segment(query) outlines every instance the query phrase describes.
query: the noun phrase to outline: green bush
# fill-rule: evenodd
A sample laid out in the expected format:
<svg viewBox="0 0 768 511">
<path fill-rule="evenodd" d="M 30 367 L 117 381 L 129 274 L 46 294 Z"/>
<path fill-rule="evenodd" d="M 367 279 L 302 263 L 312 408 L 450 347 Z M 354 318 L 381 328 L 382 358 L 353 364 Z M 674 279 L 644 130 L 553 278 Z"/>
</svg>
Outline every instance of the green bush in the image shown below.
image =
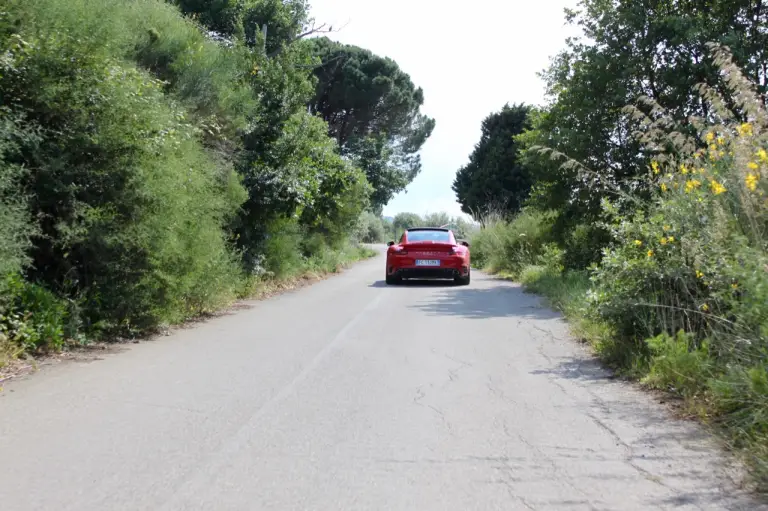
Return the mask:
<svg viewBox="0 0 768 511">
<path fill-rule="evenodd" d="M 208 39 L 200 28 L 189 19 L 182 17 L 176 7 L 162 0 L 133 0 L 129 2 L 118 0 L 11 0 L 8 11 L 24 29 L 32 33 L 78 34 L 83 53 L 109 56 L 116 59 L 134 62 L 166 81 L 177 97 L 189 105 L 192 112 L 202 120 L 215 121 L 208 129 L 245 128 L 247 116 L 258 108 L 250 83 L 249 74 L 243 71 L 252 69 L 251 58 L 241 46 L 226 47 Z"/>
<path fill-rule="evenodd" d="M 360 217 L 356 226 L 355 233 L 355 238 L 361 242 L 366 243 L 379 243 L 387 241 L 387 230 L 381 218 L 370 212 L 365 211 Z"/>
<path fill-rule="evenodd" d="M 47 219 L 31 253 L 34 263 L 29 279 L 48 283 L 51 290 L 82 299 L 87 322 L 111 328 L 150 328 L 162 321 L 172 321 L 200 311 L 229 292 L 240 271 L 226 244 L 222 228 L 245 197 L 241 186 L 231 172 L 208 157 L 197 140 L 193 127 L 183 122 L 184 110 L 164 96 L 162 84 L 136 69 L 98 53 L 88 53 L 88 45 L 66 33 L 51 33 L 37 38 L 11 37 L 7 42 L 0 86 L 5 101 L 39 134 L 36 138 L 17 143 L 14 151 L 5 153 L 6 164 L 21 164 L 30 169 L 26 178 L 31 214 Z M 226 275 L 217 287 L 209 280 L 213 272 Z"/>
<path fill-rule="evenodd" d="M 19 143 L 34 140 L 34 134 L 24 129 L 22 118 L 14 118 L 8 106 L 0 106 L 0 308 L 6 291 L 3 276 L 16 274 L 26 267 L 29 261 L 28 250 L 31 246 L 31 237 L 38 232 L 29 212 L 28 205 L 28 198 L 23 186 L 25 172 L 21 166 L 6 160 L 6 154 L 17 152 Z"/>
<path fill-rule="evenodd" d="M 473 264 L 496 272 L 503 271 L 517 276 L 526 265 L 538 264 L 540 257 L 546 257 L 545 253 L 552 250 L 551 226 L 555 217 L 553 213 L 536 211 L 528 209 L 515 216 L 511 221 L 497 220 L 487 222 L 484 228 L 476 232 L 471 240 Z"/>
<path fill-rule="evenodd" d="M 43 352 L 62 349 L 69 335 L 74 333 L 71 323 L 72 319 L 67 303 L 49 291 L 37 285 L 26 283 L 18 274 L 7 278 L 4 286 L 6 302 L 0 310 L 0 335 L 26 352 Z"/>
<path fill-rule="evenodd" d="M 693 336 L 681 330 L 674 336 L 664 333 L 646 340 L 651 354 L 650 369 L 643 381 L 653 387 L 673 391 L 685 397 L 691 398 L 702 392 L 706 387 L 707 381 L 712 373 L 712 362 L 706 342 L 697 342 Z"/>
<path fill-rule="evenodd" d="M 8 0 L 0 13 L 0 310 L 5 315 L 3 339 L 29 351 L 60 348 L 64 342 L 88 336 L 135 335 L 218 308 L 235 297 L 243 297 L 267 274 L 284 279 L 315 268 L 336 270 L 344 260 L 361 255 L 347 243 L 361 214 L 368 206 L 371 188 L 363 172 L 341 156 L 335 139 L 328 135 L 328 124 L 305 110 L 313 92 L 310 48 L 301 44 L 287 45 L 279 55 L 267 58 L 246 40 L 214 41 L 204 28 L 180 14 L 176 6 L 162 0 Z M 266 15 L 280 17 L 294 12 L 297 30 L 307 12 L 275 2 Z M 286 32 L 269 44 L 280 46 L 292 37 Z M 8 288 L 20 278 L 22 288 Z"/>
<path fill-rule="evenodd" d="M 611 241 L 610 233 L 602 225 L 596 224 L 576 224 L 569 232 L 565 240 L 564 245 L 565 254 L 563 263 L 565 267 L 574 270 L 582 270 L 586 269 L 592 265 L 601 261 L 603 254 L 603 250 Z"/>
<path fill-rule="evenodd" d="M 286 278 L 296 275 L 303 267 L 305 259 L 302 249 L 303 234 L 300 227 L 294 220 L 282 219 L 274 222 L 270 227 L 265 246 L 263 264 L 268 276 L 279 279 Z"/>
</svg>

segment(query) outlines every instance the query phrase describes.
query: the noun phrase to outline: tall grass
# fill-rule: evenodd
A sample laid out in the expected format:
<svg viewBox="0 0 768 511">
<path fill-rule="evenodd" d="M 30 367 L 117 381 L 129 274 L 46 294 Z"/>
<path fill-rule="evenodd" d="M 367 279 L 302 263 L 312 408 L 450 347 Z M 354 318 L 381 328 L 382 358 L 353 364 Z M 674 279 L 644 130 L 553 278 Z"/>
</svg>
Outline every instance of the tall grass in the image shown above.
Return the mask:
<svg viewBox="0 0 768 511">
<path fill-rule="evenodd" d="M 525 266 L 538 263 L 539 259 L 554 249 L 551 227 L 555 219 L 555 212 L 541 212 L 530 209 L 522 212 L 509 221 L 500 215 L 490 214 L 480 220 L 484 227 L 472 236 L 472 251 L 473 263 L 494 272 L 505 272 L 517 277 Z"/>
</svg>

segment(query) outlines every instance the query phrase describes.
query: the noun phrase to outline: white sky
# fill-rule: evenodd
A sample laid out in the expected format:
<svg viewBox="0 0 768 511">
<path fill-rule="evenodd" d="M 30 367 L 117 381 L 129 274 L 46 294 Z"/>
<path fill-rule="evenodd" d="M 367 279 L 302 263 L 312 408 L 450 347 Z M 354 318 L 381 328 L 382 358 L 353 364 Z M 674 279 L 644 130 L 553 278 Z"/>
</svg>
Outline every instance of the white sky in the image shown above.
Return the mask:
<svg viewBox="0 0 768 511">
<path fill-rule="evenodd" d="M 565 46 L 566 37 L 577 34 L 572 27 L 566 27 L 563 8 L 576 6 L 577 0 L 476 0 L 469 2 L 441 0 L 311 0 L 311 13 L 318 23 L 327 22 L 344 29 L 328 36 L 343 43 L 353 44 L 394 59 L 416 84 L 424 89 L 425 101 L 422 112 L 436 119 L 436 128 L 422 149 L 422 171 L 404 192 L 395 197 L 384 209 L 383 214 L 389 216 L 406 211 L 421 214 L 444 211 L 452 215 L 462 215 L 451 187 L 456 171 L 464 165 L 480 136 L 480 126 L 483 119 L 507 103 L 541 104 L 544 100 L 544 84 L 536 74 L 547 66 L 550 58 Z"/>
</svg>

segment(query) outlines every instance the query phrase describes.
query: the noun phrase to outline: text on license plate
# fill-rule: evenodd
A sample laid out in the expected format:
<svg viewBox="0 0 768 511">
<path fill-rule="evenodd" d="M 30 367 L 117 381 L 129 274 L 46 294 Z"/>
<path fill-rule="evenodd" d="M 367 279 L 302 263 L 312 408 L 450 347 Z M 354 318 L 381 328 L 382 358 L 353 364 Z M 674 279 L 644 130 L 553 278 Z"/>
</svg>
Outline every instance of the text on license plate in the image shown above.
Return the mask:
<svg viewBox="0 0 768 511">
<path fill-rule="evenodd" d="M 440 261 L 438 260 L 416 260 L 415 262 L 417 266 L 440 266 Z"/>
</svg>

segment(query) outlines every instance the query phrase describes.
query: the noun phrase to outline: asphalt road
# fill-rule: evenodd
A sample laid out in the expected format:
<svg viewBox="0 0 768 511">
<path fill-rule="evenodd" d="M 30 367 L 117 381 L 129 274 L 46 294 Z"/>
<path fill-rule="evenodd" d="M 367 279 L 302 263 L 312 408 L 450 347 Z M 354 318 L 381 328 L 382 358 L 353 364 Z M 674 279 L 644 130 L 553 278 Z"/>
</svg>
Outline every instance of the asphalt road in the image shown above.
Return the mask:
<svg viewBox="0 0 768 511">
<path fill-rule="evenodd" d="M 673 420 L 651 396 L 609 378 L 568 335 L 561 319 L 515 285 L 474 273 L 472 286 L 432 285 L 384 286 L 382 257 L 362 263 L 334 278 L 263 302 L 246 303 L 233 312 L 91 362 L 62 364 L 11 384 L 0 394 L 0 509 L 5 511 L 218 510 L 542 510 L 765 509 L 737 490 L 713 441 L 691 424 Z"/>
</svg>

